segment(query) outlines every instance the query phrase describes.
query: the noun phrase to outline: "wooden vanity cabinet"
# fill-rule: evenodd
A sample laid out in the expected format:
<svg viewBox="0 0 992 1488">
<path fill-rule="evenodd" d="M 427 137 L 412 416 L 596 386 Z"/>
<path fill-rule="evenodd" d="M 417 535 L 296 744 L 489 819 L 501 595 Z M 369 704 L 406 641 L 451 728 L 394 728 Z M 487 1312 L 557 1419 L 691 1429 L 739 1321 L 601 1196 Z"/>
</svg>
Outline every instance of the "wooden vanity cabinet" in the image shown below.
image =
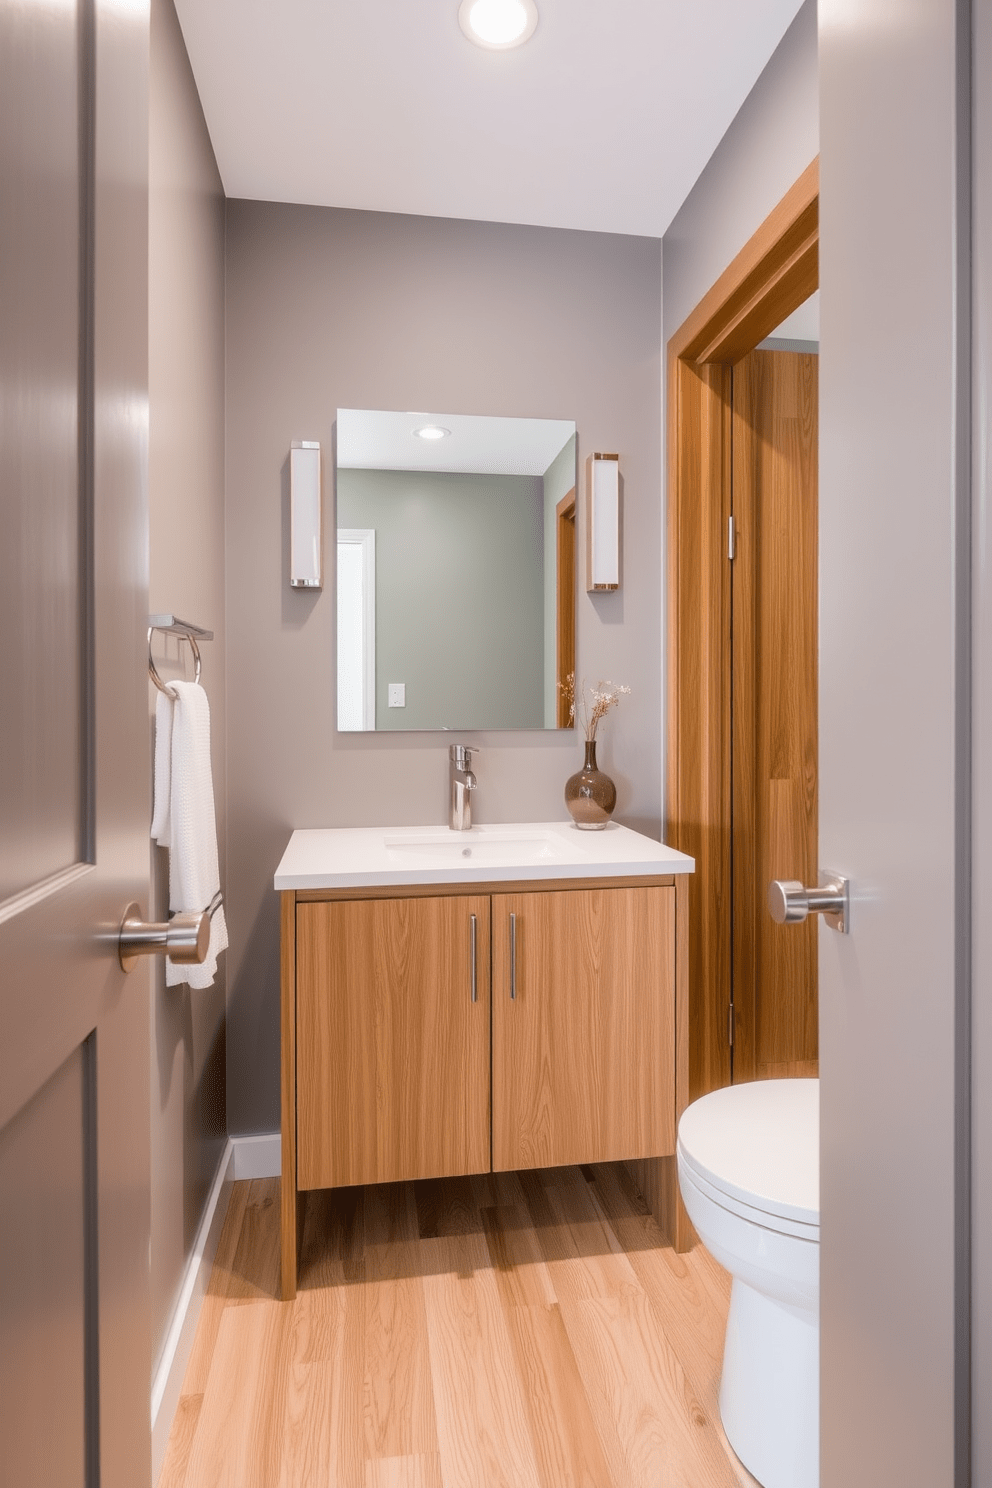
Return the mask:
<svg viewBox="0 0 992 1488">
<path fill-rule="evenodd" d="M 659 1219 L 682 1249 L 674 1158 L 676 1125 L 687 1087 L 687 1041 L 684 1023 L 686 899 L 677 879 L 631 879 L 409 888 L 282 891 L 282 1296 L 295 1296 L 302 1194 L 311 1189 L 625 1159 Z"/>
<path fill-rule="evenodd" d="M 490 1081 L 489 896 L 353 900 L 299 904 L 296 919 L 297 1184 L 303 1190 L 473 1173 L 487 1170 L 490 1158 Z"/>
<path fill-rule="evenodd" d="M 494 1171 L 640 1158 L 674 1151 L 675 985 L 675 886 L 582 889 L 493 895 L 492 1166 Z"/>
</svg>

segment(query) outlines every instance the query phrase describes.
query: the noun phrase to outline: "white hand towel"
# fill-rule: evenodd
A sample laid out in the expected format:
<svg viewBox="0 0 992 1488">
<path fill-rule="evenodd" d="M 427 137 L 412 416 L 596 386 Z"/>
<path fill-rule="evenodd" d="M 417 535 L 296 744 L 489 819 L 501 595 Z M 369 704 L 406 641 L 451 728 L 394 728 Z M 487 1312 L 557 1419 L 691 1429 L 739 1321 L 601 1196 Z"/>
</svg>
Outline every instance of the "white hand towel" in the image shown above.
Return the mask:
<svg viewBox="0 0 992 1488">
<path fill-rule="evenodd" d="M 151 837 L 159 845 L 168 849 L 171 842 L 171 782 L 172 736 L 174 707 L 172 697 L 161 690 L 157 692 L 154 764 L 153 819 L 151 829 Z"/>
<path fill-rule="evenodd" d="M 155 800 L 152 837 L 170 852 L 170 910 L 174 913 L 212 911 L 210 942 L 206 961 L 200 965 L 180 965 L 166 959 L 166 981 L 169 986 L 185 982 L 195 989 L 209 987 L 214 980 L 219 952 L 228 946 L 226 922 L 220 891 L 215 810 L 210 759 L 209 707 L 205 691 L 195 682 L 171 682 L 175 700 L 160 692 L 156 707 Z"/>
</svg>

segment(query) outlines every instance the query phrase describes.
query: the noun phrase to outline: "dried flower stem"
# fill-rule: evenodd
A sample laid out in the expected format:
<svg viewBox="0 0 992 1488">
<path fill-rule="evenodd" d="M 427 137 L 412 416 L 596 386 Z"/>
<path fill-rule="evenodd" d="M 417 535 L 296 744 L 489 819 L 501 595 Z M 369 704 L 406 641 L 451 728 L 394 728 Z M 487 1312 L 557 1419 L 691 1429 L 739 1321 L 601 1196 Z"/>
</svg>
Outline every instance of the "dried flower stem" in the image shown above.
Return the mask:
<svg viewBox="0 0 992 1488">
<path fill-rule="evenodd" d="M 583 679 L 576 689 L 574 673 L 570 673 L 564 682 L 557 684 L 569 707 L 569 724 L 574 723 L 577 717 L 587 742 L 595 741 L 599 722 L 619 703 L 621 696 L 630 694 L 630 687 L 608 681 L 600 681 L 590 687 Z"/>
</svg>

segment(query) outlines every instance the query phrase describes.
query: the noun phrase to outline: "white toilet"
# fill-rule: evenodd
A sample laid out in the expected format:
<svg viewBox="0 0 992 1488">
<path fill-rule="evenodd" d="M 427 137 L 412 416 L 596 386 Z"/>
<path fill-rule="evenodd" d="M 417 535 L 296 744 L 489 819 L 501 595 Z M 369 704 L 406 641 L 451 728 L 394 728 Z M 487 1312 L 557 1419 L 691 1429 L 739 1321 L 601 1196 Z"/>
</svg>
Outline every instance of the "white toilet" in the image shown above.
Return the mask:
<svg viewBox="0 0 992 1488">
<path fill-rule="evenodd" d="M 734 1086 L 705 1095 L 687 1108 L 679 1123 L 677 1157 L 680 1186 L 685 1206 L 703 1245 L 733 1277 L 720 1392 L 721 1417 L 729 1442 L 739 1458 L 764 1488 L 819 1488 L 819 1080 L 813 1079 L 761 1081 Z"/>
</svg>

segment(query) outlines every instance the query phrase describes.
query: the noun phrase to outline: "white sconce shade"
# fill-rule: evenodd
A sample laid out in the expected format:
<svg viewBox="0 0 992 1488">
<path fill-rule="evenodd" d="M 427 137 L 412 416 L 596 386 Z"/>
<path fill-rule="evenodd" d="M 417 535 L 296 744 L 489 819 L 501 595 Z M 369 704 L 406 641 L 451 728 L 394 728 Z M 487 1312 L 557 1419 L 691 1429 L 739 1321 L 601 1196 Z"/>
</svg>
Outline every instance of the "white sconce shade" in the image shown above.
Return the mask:
<svg viewBox="0 0 992 1488">
<path fill-rule="evenodd" d="M 593 453 L 587 459 L 588 491 L 586 548 L 587 558 L 587 592 L 616 591 L 620 586 L 620 502 L 618 454 Z"/>
<path fill-rule="evenodd" d="M 290 453 L 290 501 L 291 523 L 290 549 L 291 567 L 290 583 L 292 587 L 322 589 L 322 540 L 320 444 L 312 441 L 293 441 Z"/>
</svg>

